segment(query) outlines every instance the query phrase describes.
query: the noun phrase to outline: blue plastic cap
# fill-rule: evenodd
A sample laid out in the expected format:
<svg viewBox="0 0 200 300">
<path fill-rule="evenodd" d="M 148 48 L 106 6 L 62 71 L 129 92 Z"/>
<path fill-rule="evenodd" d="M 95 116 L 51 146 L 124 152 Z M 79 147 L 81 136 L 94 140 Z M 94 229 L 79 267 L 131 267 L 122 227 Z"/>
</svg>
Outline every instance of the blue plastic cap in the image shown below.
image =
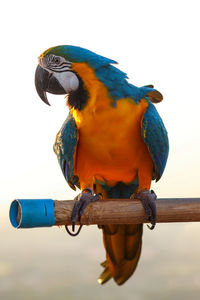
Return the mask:
<svg viewBox="0 0 200 300">
<path fill-rule="evenodd" d="M 56 221 L 55 217 L 54 216 L 54 201 L 51 199 L 16 199 L 11 203 L 9 216 L 11 224 L 16 228 L 22 228 L 45 227 L 50 227 L 54 225 Z"/>
</svg>

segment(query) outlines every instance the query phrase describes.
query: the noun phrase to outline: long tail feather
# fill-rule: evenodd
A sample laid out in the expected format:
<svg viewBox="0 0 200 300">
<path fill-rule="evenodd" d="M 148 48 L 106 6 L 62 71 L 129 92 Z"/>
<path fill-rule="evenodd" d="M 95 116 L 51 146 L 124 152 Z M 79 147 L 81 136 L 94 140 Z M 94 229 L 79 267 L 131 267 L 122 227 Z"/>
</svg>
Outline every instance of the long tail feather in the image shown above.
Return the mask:
<svg viewBox="0 0 200 300">
<path fill-rule="evenodd" d="M 102 284 L 108 281 L 112 277 L 118 285 L 123 284 L 134 272 L 137 266 L 140 256 L 142 244 L 142 239 L 143 225 L 141 224 L 134 225 L 107 225 L 101 226 L 103 233 L 103 237 L 104 245 L 106 252 L 106 261 L 102 263 L 104 270 L 99 277 L 98 282 Z M 134 192 L 134 188 L 130 186 L 126 186 L 122 184 L 119 184 L 111 190 L 110 194 L 106 194 L 105 190 L 99 185 L 96 185 L 96 192 L 102 192 L 104 199 L 111 197 L 122 198 L 130 197 L 130 194 Z M 125 194 L 125 188 L 129 191 Z"/>
<path fill-rule="evenodd" d="M 138 225 L 118 225 L 118 229 L 116 233 L 112 235 L 111 227 L 114 225 L 103 226 L 103 234 L 104 244 L 106 251 L 106 269 L 109 269 L 111 275 L 118 285 L 122 284 L 132 275 L 135 270 L 137 266 L 141 251 L 142 241 L 142 230 L 143 226 L 140 224 Z"/>
</svg>

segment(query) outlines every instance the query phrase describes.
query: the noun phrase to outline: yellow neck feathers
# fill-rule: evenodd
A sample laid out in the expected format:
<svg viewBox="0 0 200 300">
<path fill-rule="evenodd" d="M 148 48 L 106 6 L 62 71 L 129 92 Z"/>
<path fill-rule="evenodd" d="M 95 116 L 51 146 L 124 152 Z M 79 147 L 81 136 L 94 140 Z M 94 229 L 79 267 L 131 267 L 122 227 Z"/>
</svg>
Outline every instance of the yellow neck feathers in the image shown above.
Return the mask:
<svg viewBox="0 0 200 300">
<path fill-rule="evenodd" d="M 84 86 L 87 90 L 89 94 L 89 98 L 88 102 L 86 106 L 83 110 L 80 111 L 73 108 L 71 110 L 72 113 L 78 127 L 81 122 L 82 122 L 83 118 L 89 114 L 93 115 L 100 110 L 104 109 L 104 108 L 112 103 L 112 99 L 109 97 L 107 88 L 105 87 L 103 83 L 99 81 L 93 69 L 86 63 L 73 63 L 72 68 L 81 78 L 83 82 Z"/>
</svg>

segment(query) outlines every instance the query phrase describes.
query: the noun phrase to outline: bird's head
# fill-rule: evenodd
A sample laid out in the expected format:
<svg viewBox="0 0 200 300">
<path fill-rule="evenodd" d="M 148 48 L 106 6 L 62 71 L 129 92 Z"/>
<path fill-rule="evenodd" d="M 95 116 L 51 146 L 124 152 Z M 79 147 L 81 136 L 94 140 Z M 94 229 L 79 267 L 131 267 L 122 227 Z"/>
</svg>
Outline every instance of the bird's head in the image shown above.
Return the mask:
<svg viewBox="0 0 200 300">
<path fill-rule="evenodd" d="M 54 94 L 67 94 L 69 95 L 68 99 L 70 106 L 80 109 L 84 104 L 86 100 L 88 91 L 84 87 L 83 81 L 73 66 L 77 64 L 84 63 L 91 67 L 94 70 L 105 65 L 116 62 L 96 54 L 86 49 L 80 47 L 72 46 L 57 46 L 50 48 L 40 55 L 38 64 L 35 75 L 35 84 L 37 92 L 40 97 L 46 104 L 50 105 L 47 98 L 46 92 Z M 74 97 L 73 95 L 77 95 Z"/>
</svg>

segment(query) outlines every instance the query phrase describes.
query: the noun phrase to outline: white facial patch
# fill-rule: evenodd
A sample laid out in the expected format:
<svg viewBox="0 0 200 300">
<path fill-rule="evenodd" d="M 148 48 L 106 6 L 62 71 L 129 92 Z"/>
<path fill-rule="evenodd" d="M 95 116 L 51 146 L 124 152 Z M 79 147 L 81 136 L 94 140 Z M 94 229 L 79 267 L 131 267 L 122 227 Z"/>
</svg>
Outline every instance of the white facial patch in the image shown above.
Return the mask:
<svg viewBox="0 0 200 300">
<path fill-rule="evenodd" d="M 54 72 L 53 76 L 57 79 L 60 84 L 64 89 L 67 92 L 65 93 L 69 93 L 78 89 L 79 83 L 79 81 L 77 77 L 73 72 L 67 71 L 68 72 L 64 72 L 58 73 L 59 72 Z"/>
</svg>

